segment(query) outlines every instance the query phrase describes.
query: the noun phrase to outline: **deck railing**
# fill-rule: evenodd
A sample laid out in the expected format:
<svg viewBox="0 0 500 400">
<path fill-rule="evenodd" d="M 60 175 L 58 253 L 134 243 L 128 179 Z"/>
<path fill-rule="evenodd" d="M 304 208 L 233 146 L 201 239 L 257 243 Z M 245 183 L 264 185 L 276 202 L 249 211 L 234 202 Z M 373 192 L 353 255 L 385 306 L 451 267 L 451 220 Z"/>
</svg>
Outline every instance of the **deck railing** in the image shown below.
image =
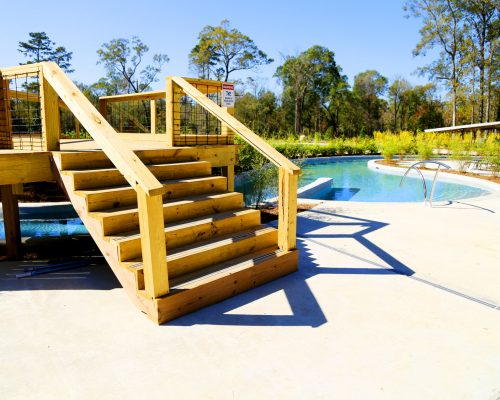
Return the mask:
<svg viewBox="0 0 500 400">
<path fill-rule="evenodd" d="M 298 176 L 301 169 L 266 142 L 234 117 L 225 109 L 213 101 L 182 77 L 167 77 L 167 124 L 166 128 L 167 136 L 171 138 L 172 142 L 175 142 L 175 136 L 178 132 L 178 128 L 175 124 L 174 111 L 176 102 L 175 98 L 180 90 L 218 120 L 229 130 L 237 134 L 279 168 L 279 178 L 278 205 L 279 209 L 278 226 L 278 244 L 281 250 L 291 250 L 296 248 L 296 221 Z"/>
<path fill-rule="evenodd" d="M 169 292 L 163 217 L 163 186 L 135 154 L 121 137 L 57 65 L 51 61 L 41 63 L 0 69 L 0 78 L 3 88 L 9 87 L 9 80 L 21 75 L 36 77 L 39 84 L 41 130 L 43 149 L 48 151 L 59 150 L 60 124 L 59 104 L 60 99 L 100 147 L 137 193 L 145 283 L 146 295 L 151 298 L 157 298 Z M 8 113 L 10 97 L 3 96 L 0 111 L 4 120 L 12 120 Z M 11 128 L 7 122 L 5 131 Z"/>
</svg>

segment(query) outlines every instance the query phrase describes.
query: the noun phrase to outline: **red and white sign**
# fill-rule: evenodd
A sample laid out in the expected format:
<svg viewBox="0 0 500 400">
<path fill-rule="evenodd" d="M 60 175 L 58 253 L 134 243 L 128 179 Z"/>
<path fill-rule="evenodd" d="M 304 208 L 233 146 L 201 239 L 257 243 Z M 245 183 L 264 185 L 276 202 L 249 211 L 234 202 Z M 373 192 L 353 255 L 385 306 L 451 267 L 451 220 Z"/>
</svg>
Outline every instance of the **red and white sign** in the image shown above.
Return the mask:
<svg viewBox="0 0 500 400">
<path fill-rule="evenodd" d="M 235 103 L 235 99 L 234 84 L 223 83 L 222 86 L 222 107 L 234 107 Z"/>
</svg>

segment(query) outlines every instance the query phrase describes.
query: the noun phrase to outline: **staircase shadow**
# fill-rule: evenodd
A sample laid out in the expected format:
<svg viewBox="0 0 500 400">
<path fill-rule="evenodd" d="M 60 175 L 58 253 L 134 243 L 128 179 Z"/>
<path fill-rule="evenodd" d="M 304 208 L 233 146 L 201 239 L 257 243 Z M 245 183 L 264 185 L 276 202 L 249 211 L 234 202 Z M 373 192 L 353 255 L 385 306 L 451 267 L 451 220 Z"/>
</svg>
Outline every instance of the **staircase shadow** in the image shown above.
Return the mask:
<svg viewBox="0 0 500 400">
<path fill-rule="evenodd" d="M 312 209 L 298 216 L 297 246 L 300 252 L 299 271 L 276 280 L 224 301 L 166 323 L 164 326 L 190 326 L 200 324 L 238 326 L 303 326 L 318 327 L 328 322 L 326 317 L 307 280 L 321 274 L 349 274 L 378 275 L 382 276 L 413 275 L 414 271 L 368 239 L 366 235 L 389 225 L 386 223 L 339 214 L 328 210 L 318 210 Z M 290 307 L 291 314 L 277 315 L 237 313 L 237 309 L 279 292 L 283 292 Z M 329 261 L 335 260 L 335 253 L 340 253 L 345 257 L 368 264 L 367 268 L 332 267 L 324 265 L 315 254 L 319 245 Z M 331 244 L 336 239 L 353 239 L 381 262 L 376 262 L 360 255 L 348 252 Z M 335 233 L 344 229 L 351 229 L 359 226 L 359 230 L 353 233 Z M 316 250 L 309 249 L 312 243 Z M 324 239 L 329 239 L 329 243 L 324 243 Z"/>
<path fill-rule="evenodd" d="M 0 262 L 0 292 L 13 291 L 54 290 L 106 290 L 121 288 L 120 284 L 92 239 L 89 235 L 79 235 L 76 236 L 30 238 L 23 247 L 25 260 Z M 87 265 L 75 268 L 22 278 L 16 278 L 17 275 L 29 270 L 45 266 L 60 264 L 69 261 L 77 263 L 82 262 Z"/>
</svg>

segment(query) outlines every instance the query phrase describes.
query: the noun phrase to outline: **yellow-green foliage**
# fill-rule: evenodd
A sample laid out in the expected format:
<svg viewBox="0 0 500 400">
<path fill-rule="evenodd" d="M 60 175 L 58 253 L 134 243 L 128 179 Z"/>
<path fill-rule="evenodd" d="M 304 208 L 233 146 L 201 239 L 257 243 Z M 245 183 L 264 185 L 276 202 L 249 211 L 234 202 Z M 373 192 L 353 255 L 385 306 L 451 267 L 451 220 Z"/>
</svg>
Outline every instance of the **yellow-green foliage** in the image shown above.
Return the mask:
<svg viewBox="0 0 500 400">
<path fill-rule="evenodd" d="M 436 147 L 437 137 L 436 133 L 421 132 L 417 132 L 416 143 L 417 155 L 419 160 L 426 160 L 430 159 L 433 153 L 433 149 Z"/>
</svg>

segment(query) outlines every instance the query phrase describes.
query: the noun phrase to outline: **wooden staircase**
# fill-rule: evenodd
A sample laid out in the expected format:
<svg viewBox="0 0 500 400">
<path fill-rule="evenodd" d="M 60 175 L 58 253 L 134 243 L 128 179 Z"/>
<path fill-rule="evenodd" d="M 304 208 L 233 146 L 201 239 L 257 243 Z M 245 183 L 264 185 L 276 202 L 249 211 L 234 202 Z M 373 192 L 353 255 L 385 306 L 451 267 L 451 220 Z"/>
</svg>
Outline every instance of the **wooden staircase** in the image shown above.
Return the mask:
<svg viewBox="0 0 500 400">
<path fill-rule="evenodd" d="M 121 283 L 131 298 L 152 320 L 161 323 L 234 295 L 296 270 L 298 265 L 298 250 L 283 251 L 278 248 L 278 233 L 276 229 L 261 224 L 260 211 L 244 208 L 242 193 L 227 192 L 227 177 L 213 176 L 210 163 L 176 155 L 175 149 L 135 151 L 138 157 L 161 183 L 164 189 L 163 200 L 164 233 L 167 252 L 169 291 L 167 295 L 156 298 L 146 296 L 142 261 L 141 238 L 139 230 L 139 210 L 137 204 L 137 193 L 102 151 L 53 152 L 54 162 L 59 172 L 60 181 L 80 217 Z"/>
</svg>

